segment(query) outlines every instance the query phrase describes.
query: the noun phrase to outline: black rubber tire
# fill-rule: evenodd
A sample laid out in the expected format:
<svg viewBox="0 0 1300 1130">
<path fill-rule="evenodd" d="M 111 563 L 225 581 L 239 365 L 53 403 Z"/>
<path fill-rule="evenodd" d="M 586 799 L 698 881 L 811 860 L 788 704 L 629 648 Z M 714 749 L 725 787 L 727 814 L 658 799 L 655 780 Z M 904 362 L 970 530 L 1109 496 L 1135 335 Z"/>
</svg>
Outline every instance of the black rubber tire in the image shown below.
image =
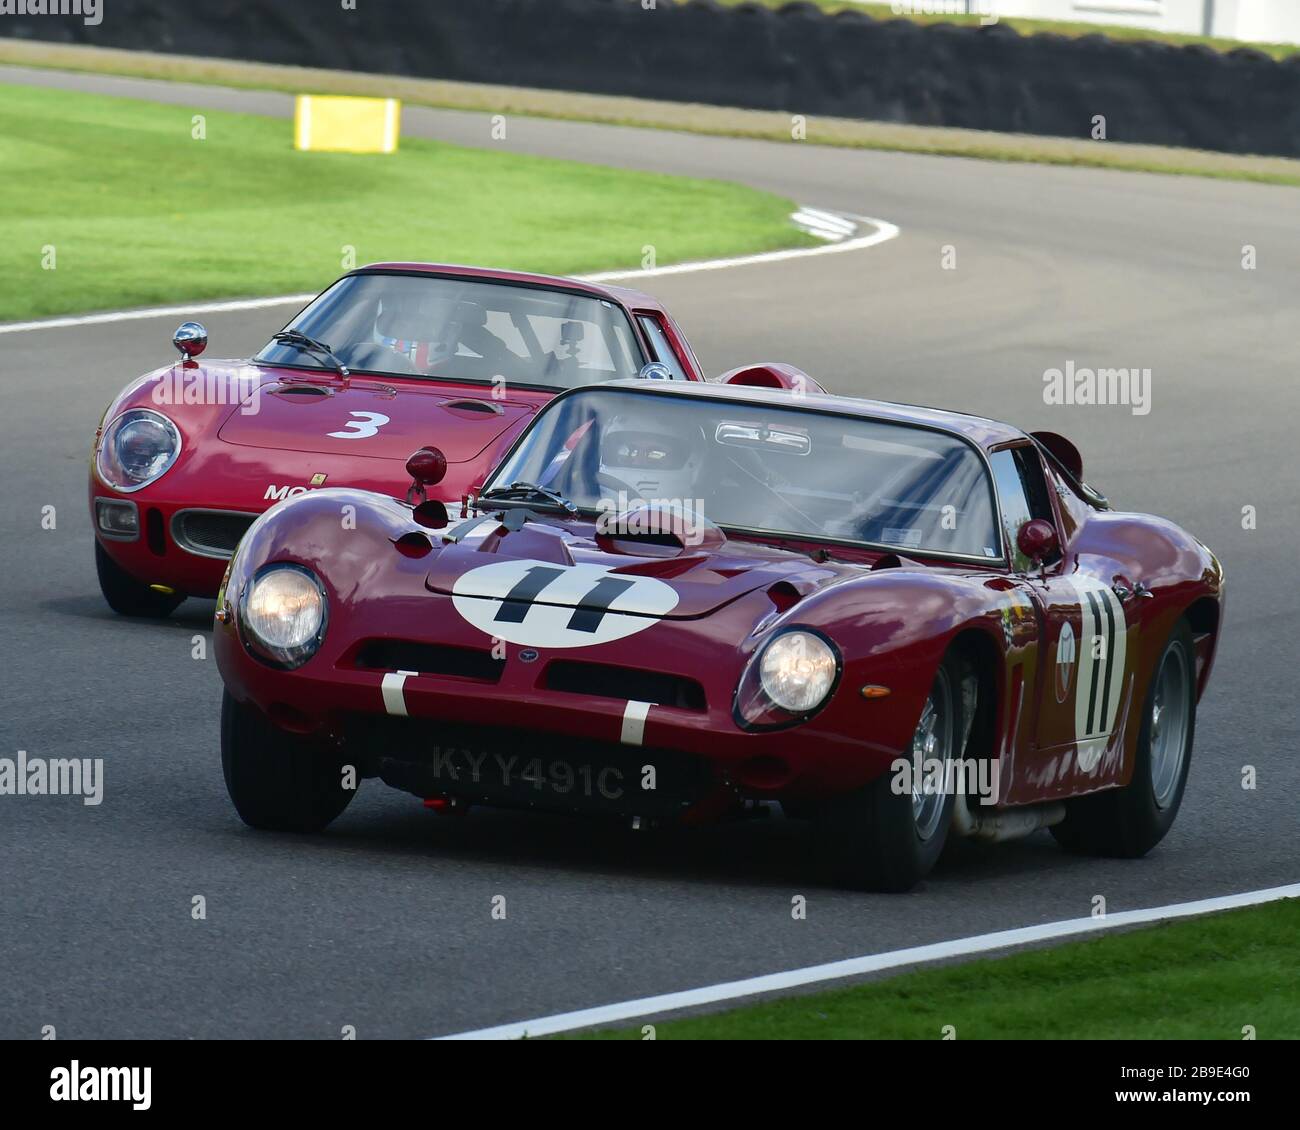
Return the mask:
<svg viewBox="0 0 1300 1130">
<path fill-rule="evenodd" d="M 185 600 L 184 594 L 167 595 L 153 591 L 149 586 L 132 577 L 117 565 L 105 551 L 97 540 L 95 546 L 95 564 L 101 592 L 111 609 L 121 615 L 132 617 L 165 618 Z"/>
<path fill-rule="evenodd" d="M 347 808 L 357 789 L 343 788 L 343 769 L 347 759 L 342 754 L 309 739 L 278 729 L 255 706 L 237 703 L 227 692 L 223 692 L 221 727 L 222 766 L 228 793 L 242 821 L 255 828 L 274 831 L 319 832 Z"/>
<path fill-rule="evenodd" d="M 929 873 L 943 851 L 950 831 L 954 793 L 947 792 L 936 832 L 927 840 L 922 840 L 917 831 L 910 793 L 896 794 L 891 787 L 893 772 L 887 772 L 865 787 L 827 802 L 819 812 L 815 826 L 819 856 L 837 884 L 856 889 L 899 893 L 910 890 Z M 960 689 L 961 665 L 955 656 L 946 657 L 936 676 L 935 688 L 946 682 L 952 716 L 952 742 L 949 756 L 959 758 L 961 737 L 964 732 Z"/>
<path fill-rule="evenodd" d="M 1151 707 L 1157 680 L 1154 676 L 1144 704 L 1133 773 L 1129 785 L 1066 801 L 1066 820 L 1050 829 L 1057 842 L 1068 852 L 1120 858 L 1139 858 L 1151 850 L 1169 831 L 1180 807 L 1191 763 L 1196 715 L 1195 654 L 1192 634 L 1186 622 L 1179 620 L 1163 650 L 1156 671 L 1157 678 L 1170 648 L 1184 648 L 1189 710 L 1185 750 L 1180 774 L 1170 804 L 1162 810 L 1155 802 L 1150 765 L 1150 735 Z"/>
</svg>

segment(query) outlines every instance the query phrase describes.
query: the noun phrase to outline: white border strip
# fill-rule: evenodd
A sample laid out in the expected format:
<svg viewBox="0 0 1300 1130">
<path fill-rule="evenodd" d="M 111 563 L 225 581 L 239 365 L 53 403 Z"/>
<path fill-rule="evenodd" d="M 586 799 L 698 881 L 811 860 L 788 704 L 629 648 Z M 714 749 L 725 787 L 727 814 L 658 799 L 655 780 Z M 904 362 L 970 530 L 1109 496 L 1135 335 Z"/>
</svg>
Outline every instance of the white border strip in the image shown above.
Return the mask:
<svg viewBox="0 0 1300 1130">
<path fill-rule="evenodd" d="M 622 744 L 641 746 L 644 741 L 644 730 L 649 711 L 654 704 L 648 702 L 629 700 L 626 704 L 622 720 L 620 740 Z"/>
<path fill-rule="evenodd" d="M 440 1037 L 444 1039 L 506 1040 L 540 1036 L 598 1026 L 807 985 L 1038 942 L 1114 929 L 1120 927 L 1186 917 L 1300 897 L 1300 882 L 1291 885 L 1171 905 L 1037 925 L 844 960 L 690 990 L 676 992 Z"/>
<path fill-rule="evenodd" d="M 734 268 L 866 249 L 896 238 L 900 233 L 898 226 L 879 219 L 843 214 L 849 219 L 874 226 L 876 230 L 869 235 L 824 246 L 784 250 L 723 259 L 689 262 L 656 268 L 598 273 L 576 277 L 581 281 L 610 282 Z M 166 317 L 190 317 L 198 315 L 271 308 L 286 305 L 303 305 L 315 298 L 316 293 L 286 296 L 155 307 L 5 324 L 0 324 L 0 334 L 79 327 Z"/>
<path fill-rule="evenodd" d="M 390 716 L 408 717 L 408 713 L 405 700 L 404 689 L 407 678 L 417 676 L 418 672 L 402 670 L 383 674 L 381 685 L 382 698 L 385 709 Z"/>
</svg>

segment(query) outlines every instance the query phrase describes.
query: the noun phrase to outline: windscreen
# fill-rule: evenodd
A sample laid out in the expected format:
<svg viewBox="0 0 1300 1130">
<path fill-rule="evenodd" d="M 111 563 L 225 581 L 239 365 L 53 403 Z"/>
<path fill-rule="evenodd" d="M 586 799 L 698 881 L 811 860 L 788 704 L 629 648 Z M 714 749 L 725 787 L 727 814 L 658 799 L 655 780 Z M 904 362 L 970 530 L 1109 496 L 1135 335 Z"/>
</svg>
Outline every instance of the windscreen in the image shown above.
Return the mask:
<svg viewBox="0 0 1300 1130">
<path fill-rule="evenodd" d="M 420 274 L 365 274 L 345 277 L 318 298 L 288 326 L 325 345 L 350 369 L 387 375 L 526 385 L 562 389 L 636 375 L 645 361 L 628 319 L 621 307 L 604 299 L 553 289 Z M 296 346 L 272 342 L 255 357 L 262 363 L 328 368 L 324 360 Z"/>
<path fill-rule="evenodd" d="M 997 561 L 1003 556 L 987 464 L 970 444 L 950 434 L 892 422 L 772 405 L 618 389 L 593 389 L 559 399 L 546 408 L 486 487 L 528 481 L 557 492 L 587 512 L 623 511 L 644 504 L 688 509 L 718 526 L 818 540 L 846 541 L 908 553 L 931 553 Z"/>
</svg>

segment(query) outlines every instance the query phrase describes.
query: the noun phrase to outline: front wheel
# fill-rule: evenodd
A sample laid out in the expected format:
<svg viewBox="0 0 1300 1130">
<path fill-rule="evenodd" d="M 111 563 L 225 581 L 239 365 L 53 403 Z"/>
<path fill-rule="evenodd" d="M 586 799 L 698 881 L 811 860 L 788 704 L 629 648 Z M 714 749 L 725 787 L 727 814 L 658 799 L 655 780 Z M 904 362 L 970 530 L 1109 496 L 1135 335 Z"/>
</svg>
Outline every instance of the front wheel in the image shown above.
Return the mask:
<svg viewBox="0 0 1300 1130">
<path fill-rule="evenodd" d="M 1127 858 L 1142 857 L 1168 833 L 1180 807 L 1189 770 L 1194 736 L 1196 697 L 1194 646 L 1191 632 L 1185 620 L 1178 622 L 1163 651 L 1144 704 L 1132 777 L 1126 786 L 1066 801 L 1066 820 L 1050 829 L 1062 847 L 1072 852 Z"/>
<path fill-rule="evenodd" d="M 348 788 L 345 758 L 340 753 L 306 737 L 285 732 L 274 726 L 255 706 L 238 703 L 225 691 L 222 704 L 221 741 L 222 765 L 228 793 L 242 821 L 253 827 L 272 831 L 318 832 L 340 815 L 355 795 L 355 787 Z"/>
<path fill-rule="evenodd" d="M 183 594 L 164 594 L 155 591 L 145 584 L 135 579 L 112 560 L 97 540 L 95 546 L 95 561 L 97 575 L 102 594 L 111 609 L 121 615 L 132 617 L 164 618 L 177 608 L 185 599 Z"/>
<path fill-rule="evenodd" d="M 948 838 L 955 793 L 948 786 L 948 764 L 957 757 L 964 732 L 960 665 L 950 656 L 940 667 L 918 721 L 909 752 L 912 769 L 911 791 L 897 792 L 893 786 L 894 773 L 886 773 L 863 788 L 829 802 L 820 813 L 816 827 L 821 855 L 838 883 L 858 889 L 899 892 L 911 889 L 932 869 Z M 917 768 L 940 766 L 940 781 Z"/>
</svg>

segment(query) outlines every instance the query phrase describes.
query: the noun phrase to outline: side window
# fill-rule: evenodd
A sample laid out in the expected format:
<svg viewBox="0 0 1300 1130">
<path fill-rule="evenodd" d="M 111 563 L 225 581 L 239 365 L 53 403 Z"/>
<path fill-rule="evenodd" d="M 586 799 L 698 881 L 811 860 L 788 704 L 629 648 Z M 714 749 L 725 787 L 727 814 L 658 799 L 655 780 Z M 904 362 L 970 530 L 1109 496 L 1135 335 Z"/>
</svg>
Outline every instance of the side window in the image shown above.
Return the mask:
<svg viewBox="0 0 1300 1130">
<path fill-rule="evenodd" d="M 658 320 L 648 315 L 639 315 L 638 320 L 652 345 L 657 360 L 668 366 L 672 373 L 674 380 L 689 380 L 688 376 L 683 370 L 679 360 Z"/>
<path fill-rule="evenodd" d="M 1022 526 L 1032 519 L 1040 518 L 1055 525 L 1054 514 L 1038 455 L 1031 445 L 992 453 L 990 458 L 1001 506 L 1003 526 L 1012 557 L 1012 566 L 1017 571 L 1026 571 L 1033 566 L 1017 549 L 1017 536 Z"/>
</svg>

